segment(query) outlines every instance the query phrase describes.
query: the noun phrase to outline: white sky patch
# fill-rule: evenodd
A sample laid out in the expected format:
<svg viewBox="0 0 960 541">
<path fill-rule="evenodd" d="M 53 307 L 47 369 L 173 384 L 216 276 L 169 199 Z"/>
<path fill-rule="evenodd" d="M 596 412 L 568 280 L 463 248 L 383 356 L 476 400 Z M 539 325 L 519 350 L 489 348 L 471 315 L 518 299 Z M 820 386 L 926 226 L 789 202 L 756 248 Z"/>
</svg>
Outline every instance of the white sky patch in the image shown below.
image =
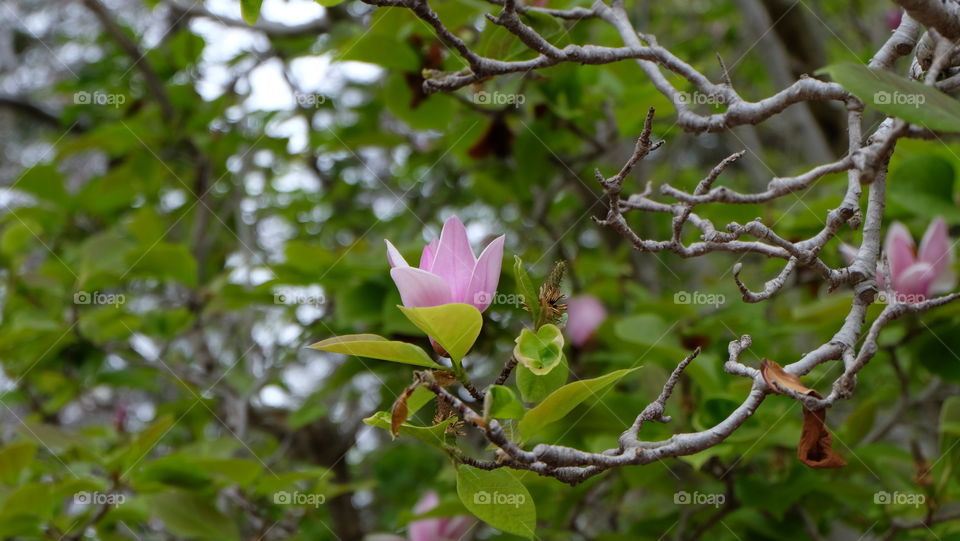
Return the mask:
<svg viewBox="0 0 960 541">
<path fill-rule="evenodd" d="M 250 93 L 244 105 L 247 110 L 293 110 L 296 104 L 292 90 L 287 83 L 284 77 L 282 62 L 277 59 L 271 59 L 250 72 Z"/>
</svg>

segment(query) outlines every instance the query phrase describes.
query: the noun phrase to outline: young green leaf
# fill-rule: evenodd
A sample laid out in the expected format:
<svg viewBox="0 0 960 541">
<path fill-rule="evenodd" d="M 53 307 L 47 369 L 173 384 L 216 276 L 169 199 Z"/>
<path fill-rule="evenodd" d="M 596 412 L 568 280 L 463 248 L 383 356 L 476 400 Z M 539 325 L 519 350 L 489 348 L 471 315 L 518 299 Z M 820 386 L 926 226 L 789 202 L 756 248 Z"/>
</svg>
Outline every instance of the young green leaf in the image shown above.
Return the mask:
<svg viewBox="0 0 960 541">
<path fill-rule="evenodd" d="M 897 117 L 925 128 L 943 131 L 960 131 L 960 102 L 931 86 L 905 78 L 886 70 L 869 68 L 863 65 L 849 62 L 844 62 L 831 65 L 821 69 L 817 74 L 827 74 L 847 90 L 865 103 L 888 115 Z"/>
<path fill-rule="evenodd" d="M 518 424 L 522 439 L 529 439 L 545 426 L 562 418 L 580 404 L 628 374 L 640 368 L 622 369 L 596 378 L 578 381 L 565 385 L 554 392 L 535 407 L 528 411 Z"/>
<path fill-rule="evenodd" d="M 530 311 L 533 322 L 539 321 L 540 315 L 540 306 L 537 291 L 520 257 L 515 255 L 514 270 L 515 279 L 517 287 L 517 292 L 520 296 L 525 307 Z"/>
<path fill-rule="evenodd" d="M 169 490 L 164 492 L 153 494 L 148 497 L 148 509 L 165 524 L 171 533 L 182 538 L 209 539 L 217 539 L 221 540 L 240 539 L 240 535 L 234 522 L 218 510 L 212 499 L 204 495 L 184 490 Z"/>
<path fill-rule="evenodd" d="M 263 0 L 240 0 L 241 8 L 241 14 L 244 21 L 251 25 L 256 24 L 260 14 L 261 5 Z"/>
<path fill-rule="evenodd" d="M 480 332 L 482 325 L 482 317 L 479 311 L 472 305 L 460 303 L 452 303 L 438 306 L 413 308 L 400 306 L 401 310 L 411 322 L 441 345 L 455 363 L 459 364 L 474 343 Z"/>
<path fill-rule="evenodd" d="M 465 507 L 477 517 L 497 529 L 530 539 L 534 537 L 536 525 L 536 507 L 526 487 L 508 469 L 499 469 L 487 471 L 462 464 L 458 469 L 457 480 L 457 493 Z"/>
<path fill-rule="evenodd" d="M 515 341 L 514 356 L 520 364 L 528 368 L 536 375 L 546 375 L 558 365 L 563 356 L 562 350 L 564 343 L 563 335 L 558 327 L 552 324 L 545 324 L 535 333 L 523 328 L 520 335 Z"/>
<path fill-rule="evenodd" d="M 484 419 L 497 418 L 502 418 L 517 419 L 523 417 L 525 410 L 522 404 L 510 388 L 498 385 L 494 385 L 489 388 L 486 393 L 484 403 Z"/>
<path fill-rule="evenodd" d="M 536 375 L 529 369 L 521 364 L 516 367 L 516 378 L 517 386 L 520 391 L 523 401 L 531 403 L 539 402 L 562 386 L 567 383 L 569 375 L 569 368 L 566 358 L 562 357 L 559 365 L 545 375 Z"/>
<path fill-rule="evenodd" d="M 365 357 L 423 367 L 432 368 L 442 368 L 439 364 L 432 360 L 423 349 L 415 345 L 403 342 L 389 340 L 381 336 L 370 334 L 358 334 L 335 337 L 312 344 L 309 348 L 330 352 Z"/>
<path fill-rule="evenodd" d="M 410 436 L 430 445 L 440 448 L 444 447 L 446 439 L 445 435 L 447 427 L 455 421 L 455 418 L 450 418 L 432 426 L 418 426 L 405 423 L 399 425 L 398 430 L 399 434 Z M 392 417 L 390 412 L 383 411 L 379 411 L 372 416 L 364 419 L 363 422 L 368 425 L 377 427 L 388 431 L 392 431 Z"/>
</svg>

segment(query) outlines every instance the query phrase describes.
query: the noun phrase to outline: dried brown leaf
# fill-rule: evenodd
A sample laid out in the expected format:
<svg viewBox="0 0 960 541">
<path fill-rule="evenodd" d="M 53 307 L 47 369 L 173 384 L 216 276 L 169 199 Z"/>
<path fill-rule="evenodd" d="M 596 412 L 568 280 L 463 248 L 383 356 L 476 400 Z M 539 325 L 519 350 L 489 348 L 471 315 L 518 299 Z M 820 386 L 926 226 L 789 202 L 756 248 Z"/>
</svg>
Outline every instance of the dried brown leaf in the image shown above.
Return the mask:
<svg viewBox="0 0 960 541">
<path fill-rule="evenodd" d="M 405 389 L 393 404 L 391 419 L 391 433 L 393 437 L 397 437 L 399 433 L 399 429 L 408 417 L 409 412 L 407 404 L 407 401 L 415 389 L 416 387 L 412 386 Z"/>
<path fill-rule="evenodd" d="M 807 466 L 813 468 L 834 468 L 843 467 L 847 463 L 832 449 L 832 438 L 825 424 L 826 410 L 812 411 L 804 407 L 804 422 L 797 452 L 798 459 Z M 804 385 L 796 375 L 787 373 L 778 363 L 765 359 L 761 361 L 761 373 L 764 379 L 773 391 L 779 394 L 786 394 L 782 389 L 787 389 L 796 393 L 820 398 L 820 393 Z"/>
<path fill-rule="evenodd" d="M 764 379 L 774 392 L 781 394 L 785 394 L 780 387 L 785 388 L 801 394 L 819 396 L 815 391 L 805 386 L 796 375 L 787 373 L 777 362 L 766 359 L 762 359 L 760 371 Z"/>
<path fill-rule="evenodd" d="M 804 423 L 800 441 L 798 445 L 798 457 L 801 462 L 811 468 L 834 468 L 843 467 L 847 463 L 832 449 L 832 438 L 824 423 L 826 410 L 821 410 L 814 412 L 804 408 Z"/>
</svg>

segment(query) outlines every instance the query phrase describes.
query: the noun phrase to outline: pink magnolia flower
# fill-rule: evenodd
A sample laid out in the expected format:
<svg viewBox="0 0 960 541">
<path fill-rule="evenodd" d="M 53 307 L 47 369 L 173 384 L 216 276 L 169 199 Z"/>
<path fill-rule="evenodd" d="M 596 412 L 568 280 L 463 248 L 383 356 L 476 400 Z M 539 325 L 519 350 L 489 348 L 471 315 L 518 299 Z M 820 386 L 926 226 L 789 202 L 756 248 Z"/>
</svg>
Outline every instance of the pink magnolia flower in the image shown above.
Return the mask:
<svg viewBox="0 0 960 541">
<path fill-rule="evenodd" d="M 952 290 L 956 284 L 956 277 L 952 269 L 954 258 L 954 249 L 949 237 L 946 224 L 942 218 L 938 217 L 930 223 L 924 234 L 918 251 L 910 233 L 904 225 L 898 222 L 891 224 L 884 245 L 884 249 L 888 263 L 892 288 L 898 294 L 926 297 L 930 294 L 941 293 Z"/>
<path fill-rule="evenodd" d="M 566 302 L 568 317 L 566 329 L 572 344 L 577 347 L 581 347 L 590 340 L 598 328 L 607 317 L 607 313 L 601 302 L 595 297 L 591 295 L 581 295 L 570 299 Z"/>
<path fill-rule="evenodd" d="M 409 525 L 408 537 L 409 541 L 462 541 L 475 522 L 471 517 L 461 515 L 452 517 L 446 518 L 429 518 L 412 521 Z M 423 514 L 435 508 L 439 503 L 439 499 L 435 491 L 428 491 L 415 506 L 413 510 L 418 515 Z M 365 537 L 365 541 L 408 541 L 405 538 L 390 534 L 373 534 Z"/>
<path fill-rule="evenodd" d="M 444 223 L 439 239 L 434 239 L 423 248 L 418 269 L 410 266 L 390 241 L 385 239 L 387 247 L 387 258 L 392 268 L 391 275 L 400 293 L 404 307 L 424 307 L 455 303 L 468 303 L 483 311 L 491 304 L 498 284 L 503 256 L 504 235 L 493 239 L 477 259 L 470 246 L 464 225 L 455 215 Z"/>
<path fill-rule="evenodd" d="M 925 232 L 918 250 L 908 229 L 900 221 L 891 224 L 884 243 L 883 254 L 886 259 L 890 275 L 890 287 L 897 295 L 908 296 L 921 299 L 933 294 L 948 292 L 955 288 L 958 279 L 952 269 L 954 258 L 954 248 L 949 238 L 946 223 L 941 217 L 937 217 L 930 224 Z M 849 245 L 841 245 L 841 253 L 847 261 L 852 263 L 857 254 L 857 250 Z M 877 281 L 881 288 L 888 288 L 887 280 L 882 268 L 878 266 Z"/>
</svg>

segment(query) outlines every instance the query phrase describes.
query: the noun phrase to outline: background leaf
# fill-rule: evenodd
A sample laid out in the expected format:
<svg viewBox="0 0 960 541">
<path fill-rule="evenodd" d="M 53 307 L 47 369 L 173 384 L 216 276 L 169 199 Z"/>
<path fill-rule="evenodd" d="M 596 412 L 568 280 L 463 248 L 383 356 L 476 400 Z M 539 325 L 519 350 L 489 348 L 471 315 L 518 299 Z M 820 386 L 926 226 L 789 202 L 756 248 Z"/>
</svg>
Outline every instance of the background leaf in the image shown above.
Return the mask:
<svg viewBox="0 0 960 541">
<path fill-rule="evenodd" d="M 536 524 L 536 509 L 533 500 L 525 486 L 516 478 L 514 473 L 506 469 L 487 471 L 462 464 L 458 469 L 457 478 L 457 492 L 461 501 L 468 510 L 483 521 L 502 531 L 530 539 L 534 539 Z"/>
</svg>

